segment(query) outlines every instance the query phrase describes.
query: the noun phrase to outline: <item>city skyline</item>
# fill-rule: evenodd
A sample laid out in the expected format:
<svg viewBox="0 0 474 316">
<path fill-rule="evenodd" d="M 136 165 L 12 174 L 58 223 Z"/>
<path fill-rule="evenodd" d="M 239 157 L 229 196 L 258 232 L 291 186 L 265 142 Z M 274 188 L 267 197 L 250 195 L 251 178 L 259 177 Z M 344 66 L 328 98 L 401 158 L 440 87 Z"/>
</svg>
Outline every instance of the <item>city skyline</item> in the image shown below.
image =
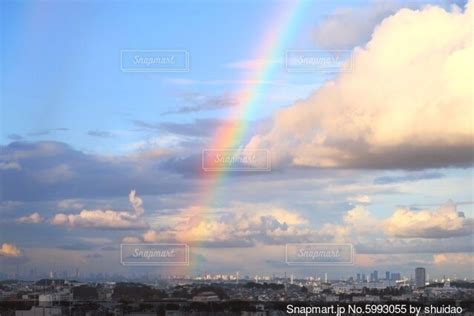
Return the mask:
<svg viewBox="0 0 474 316">
<path fill-rule="evenodd" d="M 267 273 L 245 274 L 240 271 L 233 271 L 218 273 L 212 273 L 206 272 L 199 274 L 178 274 L 174 275 L 163 273 L 156 271 L 145 270 L 138 272 L 129 272 L 126 274 L 121 274 L 114 272 L 82 272 L 78 267 L 71 269 L 51 269 L 48 271 L 39 271 L 35 268 L 23 272 L 18 269 L 10 274 L 4 272 L 0 273 L 0 280 L 16 279 L 34 281 L 41 279 L 87 280 L 90 281 L 95 280 L 99 281 L 140 280 L 170 280 L 177 279 L 203 281 L 242 281 L 269 282 L 295 279 L 300 280 L 312 280 L 324 282 L 343 281 L 351 280 L 358 283 L 377 283 L 381 280 L 384 286 L 394 286 L 400 283 L 413 282 L 414 285 L 419 287 L 417 276 L 417 269 L 424 269 L 424 283 L 435 282 L 433 283 L 459 280 L 464 281 L 474 281 L 466 277 L 460 277 L 455 273 L 452 275 L 431 275 L 422 267 L 417 267 L 412 270 L 405 273 L 401 273 L 397 271 L 372 270 L 358 270 L 354 273 L 346 272 L 339 275 L 333 274 L 329 274 L 322 269 L 313 273 L 301 274 L 293 274 L 291 270 L 285 271 L 281 273 Z M 385 272 L 384 276 L 378 277 L 378 272 Z"/>
</svg>

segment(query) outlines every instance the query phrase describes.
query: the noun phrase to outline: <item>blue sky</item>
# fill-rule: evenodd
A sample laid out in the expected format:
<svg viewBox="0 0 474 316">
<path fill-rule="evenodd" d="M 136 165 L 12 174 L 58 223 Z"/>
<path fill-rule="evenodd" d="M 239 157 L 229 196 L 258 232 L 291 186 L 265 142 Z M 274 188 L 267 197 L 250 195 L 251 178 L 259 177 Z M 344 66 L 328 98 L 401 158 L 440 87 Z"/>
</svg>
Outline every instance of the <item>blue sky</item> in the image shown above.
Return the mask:
<svg viewBox="0 0 474 316">
<path fill-rule="evenodd" d="M 3 4 L 5 15 L 2 24 L 4 45 L 1 54 L 3 60 L 5 81 L 3 91 L 3 113 L 8 119 L 3 122 L 2 139 L 8 142 L 8 134 L 25 134 L 56 128 L 67 127 L 70 131 L 51 135 L 58 140 L 66 140 L 86 149 L 95 149 L 97 140 L 85 135 L 90 130 L 101 130 L 122 132 L 119 142 L 130 142 L 142 136 L 127 132 L 133 128 L 132 120 L 146 120 L 154 122 L 189 122 L 197 118 L 223 117 L 223 111 L 162 116 L 161 113 L 178 109 L 185 101 L 180 95 L 186 93 L 197 93 L 211 95 L 234 93 L 240 89 L 239 80 L 245 70 L 231 68 L 226 66 L 231 63 L 256 58 L 255 48 L 266 32 L 265 28 L 269 21 L 265 16 L 273 16 L 286 2 L 231 2 L 226 4 L 215 2 L 161 2 L 155 5 L 149 2 L 143 2 L 137 5 L 126 2 L 108 4 L 85 1 L 69 4 L 52 1 L 34 3 L 13 1 Z M 183 49 L 190 53 L 192 71 L 185 73 L 171 73 L 133 74 L 121 72 L 119 62 L 121 49 Z M 301 22 L 301 30 L 291 44 L 296 49 L 314 46 L 306 44 L 311 35 L 310 28 L 330 7 L 329 2 L 316 10 L 310 10 Z M 256 113 L 266 117 L 276 108 L 291 101 L 284 100 L 276 104 L 270 103 Z M 314 77 L 311 81 L 298 78 L 285 78 L 285 84 L 289 83 L 314 85 Z M 119 151 L 118 140 L 114 140 L 112 147 Z M 195 84 L 179 84 L 180 81 L 195 81 Z M 281 80 L 285 73 L 279 73 L 275 81 Z M 297 90 L 300 96 L 305 96 L 302 91 Z M 284 51 L 275 54 L 284 56 Z"/>
<path fill-rule="evenodd" d="M 281 256 L 285 242 L 349 242 L 359 250 L 355 266 L 345 268 L 327 267 L 332 276 L 350 275 L 358 271 L 389 268 L 409 275 L 415 265 L 426 265 L 433 275 L 458 274 L 472 279 L 473 245 L 472 122 L 466 114 L 472 113 L 469 66 L 472 59 L 461 57 L 472 49 L 472 32 L 465 26 L 472 14 L 465 1 L 329 1 L 305 2 L 289 37 L 269 56 L 259 56 L 258 48 L 276 26 L 277 16 L 293 3 L 288 1 L 124 1 L 107 3 L 98 1 L 2 1 L 1 35 L 0 208 L 0 273 L 12 273 L 19 261 L 24 271 L 36 266 L 42 271 L 66 269 L 81 261 L 89 272 L 102 272 L 105 266 L 118 273 L 131 272 L 117 262 L 117 249 L 121 242 L 188 242 L 198 271 L 235 271 L 248 258 L 247 274 L 289 270 Z M 207 184 L 197 171 L 201 163 L 201 150 L 210 144 L 219 126 L 235 119 L 231 113 L 238 93 L 258 85 L 261 96 L 246 124 L 250 128 L 240 143 L 243 153 L 261 148 L 271 151 L 272 171 L 260 173 L 229 173 L 222 185 L 216 188 L 212 205 L 202 205 L 200 188 Z M 185 50 L 190 54 L 190 72 L 122 72 L 119 56 L 123 50 Z M 340 49 L 348 50 L 355 67 L 351 71 L 292 73 L 285 70 L 283 59 L 288 50 L 320 51 L 329 55 Z M 274 75 L 265 82 L 243 82 L 259 63 L 275 65 Z M 212 233 L 204 239 L 183 240 L 186 232 L 197 232 L 203 227 Z M 427 26 L 444 31 L 438 38 L 426 30 Z M 296 269 L 295 273 L 303 275 L 310 272 Z M 128 196 L 135 189 L 137 198 Z"/>
</svg>

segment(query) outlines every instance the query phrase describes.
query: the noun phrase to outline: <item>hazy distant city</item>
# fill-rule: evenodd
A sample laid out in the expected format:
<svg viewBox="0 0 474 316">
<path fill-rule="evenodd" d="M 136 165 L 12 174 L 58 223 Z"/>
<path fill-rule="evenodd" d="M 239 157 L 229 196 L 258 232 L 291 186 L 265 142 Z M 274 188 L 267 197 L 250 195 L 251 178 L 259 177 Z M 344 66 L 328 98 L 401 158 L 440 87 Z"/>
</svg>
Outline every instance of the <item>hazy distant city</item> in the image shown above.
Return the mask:
<svg viewBox="0 0 474 316">
<path fill-rule="evenodd" d="M 379 271 L 373 271 L 368 275 L 361 273 L 344 280 L 327 279 L 327 274 L 321 277 L 296 278 L 292 275 L 272 276 L 257 275 L 252 277 L 235 274 L 212 275 L 210 274 L 189 278 L 174 276 L 164 278 L 148 275 L 128 279 L 118 276 L 92 275 L 88 278 L 82 278 L 76 270 L 76 275 L 65 279 L 57 278 L 52 271 L 49 278 L 34 280 L 1 280 L 0 312 L 4 315 L 137 315 L 191 315 L 219 315 L 224 314 L 247 315 L 287 315 L 289 306 L 332 306 L 342 304 L 354 304 L 362 306 L 375 306 L 366 304 L 378 304 L 377 306 L 397 306 L 397 304 L 414 304 L 414 306 L 427 306 L 434 309 L 433 315 L 452 314 L 443 310 L 447 306 L 461 310 L 463 315 L 472 315 L 474 311 L 474 280 L 448 279 L 429 279 L 423 266 L 414 270 L 414 278 L 408 278 L 396 272 L 387 271 L 379 276 Z M 407 312 L 398 314 L 411 315 Z"/>
</svg>

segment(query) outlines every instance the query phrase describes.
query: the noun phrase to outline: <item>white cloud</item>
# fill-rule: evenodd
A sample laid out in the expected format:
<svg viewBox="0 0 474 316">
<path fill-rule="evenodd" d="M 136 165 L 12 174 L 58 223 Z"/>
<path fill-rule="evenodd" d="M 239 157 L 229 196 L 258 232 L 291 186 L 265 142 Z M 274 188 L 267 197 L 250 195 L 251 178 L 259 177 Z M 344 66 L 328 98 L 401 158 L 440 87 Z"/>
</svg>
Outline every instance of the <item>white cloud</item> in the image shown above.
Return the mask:
<svg viewBox="0 0 474 316">
<path fill-rule="evenodd" d="M 351 202 L 362 204 L 367 204 L 371 203 L 371 200 L 369 196 L 367 195 L 355 195 L 357 196 L 352 196 L 348 198 L 348 201 Z"/>
<path fill-rule="evenodd" d="M 274 118 L 273 127 L 269 132 L 254 136 L 247 146 L 247 150 L 258 148 L 270 149 L 273 155 L 272 165 L 285 164 L 320 167 L 407 168 L 421 168 L 471 164 L 474 145 L 472 129 L 473 110 L 472 106 L 473 60 L 472 22 L 474 5 L 471 1 L 465 12 L 448 12 L 439 7 L 431 6 L 419 11 L 403 9 L 385 20 L 377 27 L 370 42 L 363 49 L 357 48 L 353 51 L 354 72 L 341 74 L 336 80 L 326 83 L 310 97 L 278 112 Z"/>
<path fill-rule="evenodd" d="M 145 242 L 161 242 L 174 241 L 190 243 L 199 242 L 205 242 L 209 244 L 233 246 L 251 245 L 256 242 L 260 242 L 272 244 L 292 240 L 307 240 L 312 236 L 317 239 L 324 237 L 308 227 L 308 221 L 295 212 L 278 207 L 260 204 L 253 205 L 249 204 L 237 204 L 217 216 L 208 216 L 201 208 L 192 207 L 183 211 L 174 220 L 170 220 L 172 227 L 162 227 L 158 230 L 148 230 L 139 238 Z"/>
<path fill-rule="evenodd" d="M 373 217 L 369 210 L 365 206 L 357 205 L 346 213 L 343 217 L 344 224 L 350 227 L 356 232 L 360 234 L 367 234 L 372 233 L 376 231 L 378 227 L 379 220 Z"/>
<path fill-rule="evenodd" d="M 129 193 L 129 200 L 132 205 L 135 212 L 138 216 L 142 215 L 144 212 L 144 210 L 142 206 L 143 202 L 142 199 L 137 196 L 136 197 L 136 192 L 137 191 L 133 190 Z"/>
<path fill-rule="evenodd" d="M 457 212 L 455 203 L 449 202 L 434 211 L 427 210 L 413 211 L 406 208 L 398 208 L 391 217 L 384 221 L 383 225 L 385 234 L 392 236 L 404 238 L 444 238 L 449 237 L 464 236 L 472 234 L 474 230 L 474 220 L 471 218 L 465 218 Z"/>
<path fill-rule="evenodd" d="M 468 236 L 473 234 L 474 228 L 474 220 L 460 215 L 456 209 L 456 205 L 450 201 L 433 211 L 427 210 L 413 211 L 406 208 L 398 208 L 387 218 L 382 219 L 374 217 L 366 206 L 361 205 L 357 205 L 345 213 L 343 216 L 342 224 L 326 224 L 328 229 L 338 233 L 333 234 L 338 240 L 355 243 L 360 243 L 364 248 L 370 244 L 374 245 L 381 241 L 384 245 L 379 245 L 375 247 L 382 251 L 386 251 L 390 252 L 390 249 L 400 251 L 414 249 L 414 243 L 413 239 L 435 239 Z M 422 242 L 418 240 L 415 243 L 419 248 Z M 399 242 L 398 239 L 406 239 L 406 242 Z M 386 250 L 384 246 L 388 246 Z"/>
<path fill-rule="evenodd" d="M 318 232 L 328 236 L 332 236 L 334 242 L 342 242 L 354 244 L 358 242 L 366 242 L 368 237 L 373 238 L 381 235 L 381 229 L 380 220 L 374 217 L 366 206 L 362 205 L 356 205 L 345 213 L 342 218 L 342 223 L 340 224 L 325 223 Z"/>
<path fill-rule="evenodd" d="M 214 247 L 252 245 L 257 243 L 268 244 L 282 244 L 290 242 L 340 242 L 357 244 L 360 250 L 366 253 L 371 253 L 376 248 L 381 253 L 396 253 L 411 252 L 418 247 L 425 249 L 434 248 L 429 239 L 469 236 L 473 229 L 473 219 L 459 216 L 453 203 L 442 206 L 438 211 L 431 212 L 427 210 L 417 212 L 404 209 L 397 209 L 389 217 L 381 218 L 375 217 L 366 205 L 356 205 L 344 213 L 339 223 L 314 223 L 303 217 L 296 211 L 263 204 L 251 204 L 241 203 L 233 205 L 222 210 L 205 211 L 198 207 L 192 207 L 172 216 L 166 215 L 167 226 L 160 225 L 162 221 L 157 221 L 152 229 L 147 230 L 140 236 L 134 236 L 129 240 L 148 242 L 172 242 L 197 243 L 202 242 Z M 457 251 L 463 251 L 469 249 L 460 245 L 455 246 Z"/>
<path fill-rule="evenodd" d="M 35 212 L 30 215 L 17 218 L 16 221 L 17 223 L 30 224 L 37 224 L 42 222 L 43 220 L 43 219 L 38 212 Z"/>
<path fill-rule="evenodd" d="M 145 222 L 137 218 L 137 216 L 126 212 L 120 212 L 112 210 L 84 210 L 77 214 L 70 214 L 68 215 L 61 213 L 55 215 L 51 222 L 54 225 L 60 225 L 67 226 L 71 228 L 77 227 L 104 229 L 123 229 L 146 228 L 147 226 Z"/>
<path fill-rule="evenodd" d="M 71 228 L 77 227 L 103 229 L 132 229 L 136 228 L 138 229 L 147 228 L 148 226 L 140 216 L 143 215 L 144 211 L 142 207 L 142 200 L 136 194 L 134 190 L 132 190 L 129 195 L 129 200 L 133 207 L 133 212 L 126 211 L 104 210 L 90 210 L 84 209 L 78 214 L 69 214 L 59 213 L 55 215 L 51 221 L 52 225 L 58 225 L 67 226 Z"/>
</svg>

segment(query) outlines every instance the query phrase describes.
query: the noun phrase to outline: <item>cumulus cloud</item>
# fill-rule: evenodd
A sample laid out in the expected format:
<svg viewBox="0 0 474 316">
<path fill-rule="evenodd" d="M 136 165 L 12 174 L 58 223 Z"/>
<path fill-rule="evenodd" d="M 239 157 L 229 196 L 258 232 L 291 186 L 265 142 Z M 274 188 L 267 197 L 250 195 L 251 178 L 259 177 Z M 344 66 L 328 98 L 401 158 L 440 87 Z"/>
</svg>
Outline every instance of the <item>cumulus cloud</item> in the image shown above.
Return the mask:
<svg viewBox="0 0 474 316">
<path fill-rule="evenodd" d="M 405 208 L 397 208 L 389 217 L 381 218 L 374 217 L 366 205 L 356 205 L 345 213 L 340 224 L 325 223 L 317 232 L 332 237 L 332 241 L 339 242 L 347 242 L 355 245 L 358 253 L 414 253 L 421 252 L 428 253 L 439 252 L 449 247 L 449 252 L 459 252 L 472 251 L 473 247 L 470 241 L 474 232 L 474 219 L 463 216 L 464 214 L 456 211 L 456 204 L 450 201 L 433 211 L 427 210 L 415 211 Z"/>
<path fill-rule="evenodd" d="M 456 211 L 456 204 L 449 202 L 434 211 L 426 210 L 415 211 L 405 208 L 398 208 L 391 217 L 384 221 L 383 225 L 385 234 L 396 237 L 407 238 L 444 238 L 469 235 L 473 234 L 474 228 L 474 220 L 471 218 L 466 218 Z"/>
<path fill-rule="evenodd" d="M 441 254 L 437 254 L 433 255 L 433 264 L 436 265 L 443 266 L 456 264 L 457 265 L 467 265 L 471 267 L 474 266 L 474 255 L 472 254 L 460 253 L 439 253 Z"/>
<path fill-rule="evenodd" d="M 344 224 L 349 226 L 358 233 L 366 234 L 375 231 L 379 222 L 379 220 L 373 217 L 369 210 L 365 206 L 357 205 L 346 213 L 343 217 Z"/>
<path fill-rule="evenodd" d="M 255 135 L 247 145 L 247 150 L 258 148 L 270 149 L 273 155 L 272 165 L 283 164 L 318 167 L 381 168 L 425 168 L 457 165 L 462 166 L 472 165 L 473 159 L 472 106 L 473 58 L 472 24 L 474 6 L 471 0 L 463 13 L 459 10 L 447 11 L 437 6 L 430 6 L 418 11 L 403 9 L 386 19 L 375 29 L 371 41 L 363 48 L 356 48 L 353 53 L 354 72 L 342 74 L 334 80 L 326 83 L 310 97 L 278 112 L 274 118 L 273 126 L 269 132 Z"/>
<path fill-rule="evenodd" d="M 22 252 L 14 245 L 9 243 L 3 243 L 0 249 L 0 257 L 6 257 L 15 258 L 20 257 L 22 256 Z"/>
<path fill-rule="evenodd" d="M 147 231 L 142 235 L 142 240 L 145 242 L 153 242 L 164 241 L 177 240 L 176 232 L 169 230 L 170 229 L 154 230 L 151 229 Z"/>
<path fill-rule="evenodd" d="M 92 210 L 83 209 L 79 214 L 69 214 L 59 213 L 54 216 L 50 222 L 54 225 L 66 226 L 70 228 L 79 227 L 85 228 L 106 229 L 140 229 L 147 228 L 148 226 L 141 217 L 143 215 L 144 211 L 142 207 L 142 200 L 136 194 L 135 190 L 132 190 L 129 195 L 129 200 L 134 210 L 132 211 L 100 210 L 102 209 Z"/>
<path fill-rule="evenodd" d="M 43 220 L 43 219 L 38 212 L 35 212 L 30 215 L 17 218 L 16 221 L 17 223 L 30 224 L 37 224 L 42 222 Z"/>
<path fill-rule="evenodd" d="M 333 241 L 337 242 L 354 243 L 361 241 L 367 242 L 367 237 L 372 237 L 378 235 L 380 236 L 381 231 L 380 220 L 374 217 L 368 208 L 364 205 L 356 205 L 348 210 L 342 217 L 342 223 L 340 224 L 325 223 L 318 231 L 327 236 L 331 236 Z"/>
<path fill-rule="evenodd" d="M 210 247 L 246 247 L 251 246 L 258 242 L 266 244 L 282 244 L 286 242 L 295 241 L 323 240 L 326 234 L 333 234 L 328 231 L 320 233 L 308 227 L 308 221 L 296 213 L 282 208 L 265 205 L 256 205 L 240 204 L 232 206 L 228 211 L 223 212 L 218 216 L 207 216 L 202 209 L 193 207 L 182 212 L 173 227 L 162 227 L 158 229 L 151 229 L 147 231 L 140 237 L 125 237 L 122 242 L 134 242 L 138 239 L 145 242 L 168 242 L 173 241 L 189 243 L 196 243 Z"/>
<path fill-rule="evenodd" d="M 464 238 L 468 238 L 473 231 L 473 220 L 457 212 L 454 203 L 450 202 L 435 211 L 412 211 L 400 208 L 395 210 L 390 216 L 380 218 L 373 215 L 366 204 L 357 204 L 343 214 L 339 223 L 314 223 L 303 217 L 295 211 L 264 204 L 234 204 L 225 210 L 214 210 L 212 216 L 198 207 L 193 207 L 183 210 L 176 215 L 166 216 L 169 226 L 153 226 L 139 236 L 128 236 L 123 238 L 122 242 L 173 242 L 196 243 L 209 247 L 250 247 L 256 244 L 279 245 L 291 242 L 342 242 L 357 245 L 358 251 L 365 253 L 415 253 L 421 250 L 427 253 L 438 252 L 450 244 L 453 251 L 470 251 L 473 247 L 467 246 Z M 455 242 L 450 237 L 457 237 Z"/>
<path fill-rule="evenodd" d="M 425 249 L 434 248 L 432 244 L 417 239 L 434 239 L 471 236 L 474 231 L 474 219 L 465 216 L 456 210 L 456 203 L 449 201 L 434 211 L 426 210 L 413 211 L 407 208 L 397 208 L 389 217 L 383 218 L 375 218 L 365 205 L 357 205 L 346 212 L 343 216 L 341 224 L 325 224 L 324 228 L 332 231 L 336 239 L 340 241 L 359 243 L 365 252 L 369 252 L 373 249 L 377 249 L 383 252 L 389 252 L 393 250 L 397 252 L 408 251 L 411 249 Z M 465 250 L 469 248 L 462 248 Z"/>
</svg>

